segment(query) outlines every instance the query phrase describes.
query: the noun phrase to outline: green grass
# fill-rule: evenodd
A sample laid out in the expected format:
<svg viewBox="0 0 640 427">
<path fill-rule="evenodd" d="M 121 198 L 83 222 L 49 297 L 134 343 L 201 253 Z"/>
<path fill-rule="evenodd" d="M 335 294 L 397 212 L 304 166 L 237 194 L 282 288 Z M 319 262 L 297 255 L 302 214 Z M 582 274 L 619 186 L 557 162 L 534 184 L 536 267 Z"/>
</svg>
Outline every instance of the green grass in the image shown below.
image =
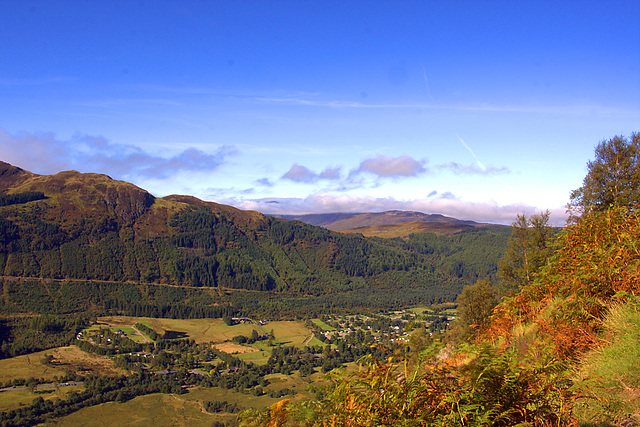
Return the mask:
<svg viewBox="0 0 640 427">
<path fill-rule="evenodd" d="M 89 425 L 97 427 L 118 426 L 152 426 L 156 427 L 210 425 L 215 421 L 230 420 L 230 416 L 213 415 L 204 411 L 200 403 L 194 400 L 186 400 L 184 395 L 176 396 L 177 395 L 151 394 L 153 395 L 140 396 L 124 403 L 117 403 L 111 402 L 83 409 L 60 419 L 55 425 L 60 426 L 85 426 Z"/>
<path fill-rule="evenodd" d="M 608 344 L 589 353 L 584 357 L 581 366 L 579 377 L 590 398 L 581 401 L 577 411 L 580 416 L 586 420 L 595 419 L 608 422 L 620 422 L 632 418 L 636 423 L 640 422 L 640 298 L 631 298 L 627 303 L 614 306 L 611 310 L 604 323 L 605 329 L 604 337 Z"/>
<path fill-rule="evenodd" d="M 290 345 L 304 347 L 304 343 L 308 341 L 312 334 L 310 330 L 304 326 L 303 322 L 297 321 L 275 321 L 259 326 L 249 323 L 243 323 L 231 326 L 226 325 L 221 319 L 163 319 L 120 316 L 98 318 L 101 324 L 92 326 L 89 330 L 107 326 L 113 330 L 121 329 L 129 335 L 129 331 L 134 323 L 142 322 L 160 334 L 170 330 L 185 333 L 187 337 L 194 340 L 198 343 L 209 342 L 219 343 L 229 341 L 234 337 L 240 335 L 250 337 L 253 330 L 257 330 L 260 334 L 273 332 L 277 341 L 284 345 Z"/>
<path fill-rule="evenodd" d="M 271 398 L 267 395 L 259 396 L 255 396 L 249 393 L 244 393 L 218 388 L 202 388 L 196 387 L 187 394 L 180 396 L 189 401 L 226 401 L 230 403 L 235 403 L 244 408 L 263 408 L 277 402 L 282 399 L 276 398 Z"/>
<path fill-rule="evenodd" d="M 35 398 L 40 397 L 46 400 L 59 399 L 64 399 L 69 392 L 76 391 L 83 391 L 83 386 L 71 386 L 59 387 L 57 390 L 55 387 L 45 388 L 41 386 L 33 392 L 32 392 L 27 389 L 23 390 L 12 390 L 0 392 L 0 412 L 16 409 L 22 406 L 29 406 Z"/>
<path fill-rule="evenodd" d="M 110 327 L 124 330 L 123 328 L 130 327 L 136 323 L 140 322 L 146 325 L 160 334 L 170 331 L 181 332 L 186 334 L 189 338 L 194 340 L 198 343 L 209 342 L 222 342 L 227 341 L 238 335 L 251 336 L 251 332 L 255 329 L 260 332 L 258 328 L 251 324 L 239 324 L 231 326 L 226 325 L 221 319 L 166 319 L 146 318 L 121 316 L 99 318 L 98 320 L 109 325 Z"/>
<path fill-rule="evenodd" d="M 312 319 L 312 322 L 318 326 L 322 331 L 335 331 L 335 328 L 329 325 L 323 321 L 319 319 Z"/>
<path fill-rule="evenodd" d="M 260 365 L 266 364 L 271 354 L 270 352 L 262 351 L 257 352 L 240 354 L 234 355 L 239 359 L 247 362 L 251 362 L 255 364 Z"/>
<path fill-rule="evenodd" d="M 0 360 L 0 382 L 3 384 L 10 380 L 19 379 L 26 379 L 31 377 L 36 378 L 51 379 L 55 376 L 62 376 L 65 372 L 65 368 L 60 366 L 52 366 L 44 365 L 41 361 L 45 354 L 54 354 L 53 349 L 39 352 L 23 355 L 7 359 Z"/>
<path fill-rule="evenodd" d="M 275 321 L 263 326 L 263 329 L 268 332 L 273 330 L 276 339 L 284 345 L 289 345 L 304 348 L 304 343 L 308 340 L 312 333 L 308 328 L 306 328 L 302 322 L 294 321 Z"/>
<path fill-rule="evenodd" d="M 64 376 L 67 370 L 80 371 L 85 375 L 92 374 L 110 375 L 123 374 L 123 370 L 115 368 L 112 360 L 105 356 L 101 356 L 84 352 L 77 347 L 73 346 L 60 347 L 7 359 L 0 360 L 0 383 L 4 384 L 8 381 L 16 379 L 41 378 L 45 380 L 51 380 L 56 376 L 60 377 Z M 44 365 L 41 361 L 45 354 L 53 356 L 54 360 L 53 365 Z"/>
<path fill-rule="evenodd" d="M 324 346 L 325 344 L 314 336 L 311 340 L 308 345 L 311 346 Z"/>
</svg>

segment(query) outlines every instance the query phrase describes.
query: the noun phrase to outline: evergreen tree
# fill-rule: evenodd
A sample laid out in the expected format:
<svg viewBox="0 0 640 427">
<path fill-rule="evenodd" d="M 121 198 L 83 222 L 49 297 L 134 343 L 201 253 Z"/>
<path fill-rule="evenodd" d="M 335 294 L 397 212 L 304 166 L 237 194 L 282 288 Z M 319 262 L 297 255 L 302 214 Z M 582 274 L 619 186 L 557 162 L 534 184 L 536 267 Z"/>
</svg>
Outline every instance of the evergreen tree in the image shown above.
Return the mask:
<svg viewBox="0 0 640 427">
<path fill-rule="evenodd" d="M 550 213 L 548 210 L 542 213 L 531 215 L 528 219 L 525 214 L 517 214 L 517 219 L 512 225 L 512 233 L 508 243 L 506 251 L 498 266 L 498 276 L 501 280 L 500 284 L 501 292 L 505 294 L 515 292 L 532 281 L 534 276 L 546 262 L 547 258 L 553 253 L 554 230 L 549 224 Z"/>
</svg>

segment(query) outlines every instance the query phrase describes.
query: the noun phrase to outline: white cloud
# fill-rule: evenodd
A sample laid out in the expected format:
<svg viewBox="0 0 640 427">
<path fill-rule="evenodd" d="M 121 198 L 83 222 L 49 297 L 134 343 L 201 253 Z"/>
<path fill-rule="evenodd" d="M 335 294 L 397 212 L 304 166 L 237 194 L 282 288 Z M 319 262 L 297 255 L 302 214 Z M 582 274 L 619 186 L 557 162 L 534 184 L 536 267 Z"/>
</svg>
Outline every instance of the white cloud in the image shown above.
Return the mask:
<svg viewBox="0 0 640 427">
<path fill-rule="evenodd" d="M 314 181 L 317 177 L 317 175 L 306 167 L 298 164 L 294 164 L 287 173 L 285 173 L 281 178 L 296 182 L 309 183 Z"/>
<path fill-rule="evenodd" d="M 262 178 L 255 181 L 254 182 L 256 185 L 266 187 L 273 187 L 274 185 L 269 178 Z"/>
<path fill-rule="evenodd" d="M 189 171 L 200 172 L 214 170 L 224 163 L 226 158 L 238 152 L 232 147 L 223 145 L 211 154 L 191 147 L 172 157 L 164 157 L 150 154 L 137 147 L 131 145 L 114 143 L 101 136 L 75 135 L 69 140 L 58 139 L 51 133 L 34 134 L 25 132 L 11 135 L 0 128 L 0 159 L 33 172 L 47 174 L 56 173 L 62 170 L 74 169 L 85 172 L 95 172 L 108 174 L 119 179 L 147 178 L 164 179 L 179 171 Z"/>
<path fill-rule="evenodd" d="M 340 168 L 327 168 L 319 174 L 312 171 L 306 167 L 298 164 L 293 164 L 289 171 L 282 176 L 282 179 L 286 179 L 294 182 L 303 183 L 311 183 L 320 180 L 336 180 L 340 179 Z"/>
<path fill-rule="evenodd" d="M 381 177 L 416 176 L 426 172 L 426 168 L 424 167 L 425 161 L 418 161 L 407 155 L 402 155 L 398 157 L 394 157 L 383 155 L 378 155 L 377 157 L 365 160 L 361 162 L 359 167 L 353 172 L 356 173 L 368 172 Z"/>
<path fill-rule="evenodd" d="M 319 176 L 320 179 L 335 180 L 340 179 L 340 176 L 341 168 L 337 167 L 338 168 L 328 168 L 323 171 Z"/>
</svg>

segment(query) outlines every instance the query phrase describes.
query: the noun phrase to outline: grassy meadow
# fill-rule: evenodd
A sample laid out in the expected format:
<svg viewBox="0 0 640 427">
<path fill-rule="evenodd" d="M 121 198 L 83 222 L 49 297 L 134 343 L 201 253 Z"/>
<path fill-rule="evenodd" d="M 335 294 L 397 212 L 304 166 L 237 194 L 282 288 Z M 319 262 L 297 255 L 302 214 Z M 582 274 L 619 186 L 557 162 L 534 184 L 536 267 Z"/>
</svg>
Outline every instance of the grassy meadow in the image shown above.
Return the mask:
<svg viewBox="0 0 640 427">
<path fill-rule="evenodd" d="M 178 395 L 155 394 L 137 397 L 125 403 L 117 403 L 111 402 L 83 409 L 58 420 L 54 425 L 63 427 L 82 426 L 90 425 L 95 426 L 145 426 L 152 425 L 156 427 L 173 426 L 211 425 L 215 421 L 230 421 L 236 417 L 232 414 L 212 414 L 204 410 L 203 402 L 210 401 L 224 401 L 237 404 L 244 409 L 251 408 L 262 408 L 267 407 L 277 402 L 283 398 L 272 398 L 267 395 L 258 396 L 219 388 L 205 388 L 195 387 L 186 394 Z M 303 379 L 297 375 L 288 376 L 280 374 L 273 374 L 266 377 L 270 382 L 266 390 L 278 391 L 287 388 L 295 391 L 296 395 L 290 398 L 295 401 L 310 397 L 311 393 L 308 389 L 310 382 L 316 386 L 324 384 L 322 374 L 317 373 L 312 375 L 307 379 Z"/>
<path fill-rule="evenodd" d="M 98 324 L 91 328 L 108 327 L 123 330 L 129 337 L 129 332 L 136 323 L 143 323 L 160 334 L 170 331 L 179 333 L 186 338 L 192 339 L 197 343 L 220 343 L 231 341 L 233 337 L 240 335 L 250 337 L 254 329 L 261 335 L 273 332 L 277 342 L 282 344 L 302 347 L 313 343 L 312 332 L 300 321 L 272 321 L 264 325 L 258 326 L 251 323 L 241 323 L 231 326 L 227 325 L 220 319 L 171 319 L 118 316 L 98 318 Z M 254 348 L 264 350 L 259 345 Z"/>
<path fill-rule="evenodd" d="M 45 400 L 60 399 L 65 399 L 68 393 L 83 390 L 83 386 L 80 385 L 57 387 L 52 386 L 48 387 L 43 387 L 42 385 L 33 391 L 21 387 L 15 390 L 4 391 L 0 392 L 0 411 L 7 411 L 30 405 L 36 397 L 41 397 Z"/>
<path fill-rule="evenodd" d="M 222 416 L 210 414 L 204 410 L 201 404 L 196 401 L 186 400 L 181 396 L 162 394 L 151 394 L 153 395 L 140 396 L 124 403 L 109 402 L 95 406 L 84 408 L 79 411 L 59 419 L 54 425 L 59 426 L 85 426 L 90 425 L 95 427 L 118 426 L 148 426 L 152 425 L 156 427 L 210 425 L 217 420 L 222 421 L 226 418 Z"/>
<path fill-rule="evenodd" d="M 84 352 L 75 346 L 67 346 L 47 350 L 26 355 L 0 360 L 0 382 L 4 384 L 15 379 L 41 378 L 47 380 L 53 380 L 54 376 L 62 377 L 67 369 L 74 371 L 80 371 L 85 374 L 96 373 L 107 374 L 124 374 L 124 372 L 114 367 L 113 361 L 108 358 Z M 42 361 L 45 355 L 49 355 L 53 356 L 53 365 L 45 365 Z"/>
</svg>

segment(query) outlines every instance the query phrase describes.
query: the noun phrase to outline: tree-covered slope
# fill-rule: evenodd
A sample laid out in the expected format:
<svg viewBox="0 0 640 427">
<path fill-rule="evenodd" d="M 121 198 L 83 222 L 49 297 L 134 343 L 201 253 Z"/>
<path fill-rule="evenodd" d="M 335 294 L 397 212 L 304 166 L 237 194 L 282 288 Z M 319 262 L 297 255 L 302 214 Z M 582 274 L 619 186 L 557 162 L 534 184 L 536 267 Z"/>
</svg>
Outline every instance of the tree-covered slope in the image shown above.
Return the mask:
<svg viewBox="0 0 640 427">
<path fill-rule="evenodd" d="M 506 232 L 487 227 L 440 238 L 433 235 L 405 239 L 368 239 L 358 235 L 343 235 L 299 222 L 273 218 L 186 196 L 155 197 L 130 183 L 114 180 L 105 175 L 89 174 L 68 171 L 49 176 L 32 174 L 4 163 L 0 165 L 0 197 L 8 202 L 0 205 L 0 271 L 2 276 L 120 282 L 136 282 L 183 286 L 277 292 L 306 297 L 342 294 L 369 296 L 375 294 L 381 300 L 386 294 L 392 300 L 404 299 L 404 304 L 445 300 L 453 300 L 462 287 L 480 277 L 494 276 L 507 239 Z"/>
</svg>

